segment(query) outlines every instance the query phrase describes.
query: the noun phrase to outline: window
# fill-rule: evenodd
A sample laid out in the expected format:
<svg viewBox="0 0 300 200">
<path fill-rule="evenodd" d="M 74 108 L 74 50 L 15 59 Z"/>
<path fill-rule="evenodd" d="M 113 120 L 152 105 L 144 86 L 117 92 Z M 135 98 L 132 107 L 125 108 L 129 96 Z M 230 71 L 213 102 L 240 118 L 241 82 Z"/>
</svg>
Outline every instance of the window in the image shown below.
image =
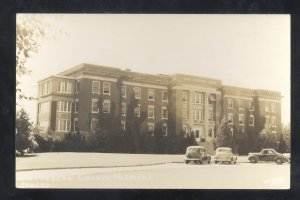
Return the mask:
<svg viewBox="0 0 300 200">
<path fill-rule="evenodd" d="M 93 81 L 92 84 L 92 93 L 95 94 L 100 94 L 100 82 L 98 81 Z"/>
<path fill-rule="evenodd" d="M 270 125 L 270 117 L 269 116 L 265 116 L 266 120 L 265 125 L 268 126 Z"/>
<path fill-rule="evenodd" d="M 92 118 L 91 123 L 91 131 L 94 132 L 96 131 L 97 123 L 98 125 L 98 120 L 94 118 Z"/>
<path fill-rule="evenodd" d="M 183 119 L 188 119 L 188 109 L 183 109 Z"/>
<path fill-rule="evenodd" d="M 239 114 L 239 125 L 244 125 L 244 115 L 243 114 Z"/>
<path fill-rule="evenodd" d="M 213 127 L 209 127 L 208 131 L 208 135 L 209 137 L 213 137 L 214 129 Z"/>
<path fill-rule="evenodd" d="M 63 93 L 71 93 L 71 83 L 67 82 L 58 82 L 58 92 Z"/>
<path fill-rule="evenodd" d="M 183 124 L 182 127 L 183 131 L 185 134 L 189 133 L 188 126 L 185 124 Z"/>
<path fill-rule="evenodd" d="M 51 81 L 48 81 L 44 83 L 39 86 L 39 95 L 41 96 L 49 94 L 51 90 L 51 84 L 52 86 Z"/>
<path fill-rule="evenodd" d="M 203 111 L 201 110 L 196 109 L 198 110 L 194 110 L 194 120 L 201 120 L 202 122 L 203 118 Z"/>
<path fill-rule="evenodd" d="M 110 90 L 111 84 L 107 82 L 104 82 L 103 85 L 103 94 L 107 94 L 110 95 Z"/>
<path fill-rule="evenodd" d="M 154 106 L 152 105 L 148 105 L 148 118 L 154 118 Z"/>
<path fill-rule="evenodd" d="M 92 113 L 98 113 L 99 112 L 98 103 L 98 99 L 92 99 Z"/>
<path fill-rule="evenodd" d="M 194 103 L 197 104 L 203 104 L 204 103 L 203 94 L 204 93 L 201 93 L 195 92 L 194 97 Z"/>
<path fill-rule="evenodd" d="M 126 116 L 126 103 L 122 102 L 121 115 L 122 116 Z"/>
<path fill-rule="evenodd" d="M 196 138 L 200 138 L 200 130 L 196 130 L 195 132 L 195 136 Z"/>
<path fill-rule="evenodd" d="M 228 109 L 233 109 L 233 99 L 228 99 Z"/>
<path fill-rule="evenodd" d="M 57 125 L 56 130 L 59 131 L 66 132 L 70 131 L 70 120 L 64 120 L 60 119 L 58 120 L 57 121 Z"/>
<path fill-rule="evenodd" d="M 162 125 L 162 130 L 163 136 L 167 136 L 167 124 L 165 123 L 163 124 Z"/>
<path fill-rule="evenodd" d="M 184 102 L 188 102 L 188 91 L 183 91 L 183 95 L 182 100 Z"/>
<path fill-rule="evenodd" d="M 71 102 L 67 101 L 58 101 L 57 104 L 57 111 L 60 112 L 66 112 L 70 113 L 71 111 Z"/>
<path fill-rule="evenodd" d="M 122 85 L 122 90 L 121 91 L 122 97 L 126 98 L 126 86 Z"/>
<path fill-rule="evenodd" d="M 250 111 L 254 111 L 254 105 L 253 101 L 249 101 L 249 109 Z"/>
<path fill-rule="evenodd" d="M 162 101 L 164 102 L 168 102 L 168 92 L 166 91 L 162 91 Z"/>
<path fill-rule="evenodd" d="M 140 117 L 140 109 L 141 105 L 139 103 L 138 105 L 134 110 L 135 115 L 138 117 Z"/>
<path fill-rule="evenodd" d="M 153 136 L 154 134 L 154 123 L 148 123 L 147 125 L 147 129 L 149 133 Z"/>
<path fill-rule="evenodd" d="M 74 131 L 78 131 L 79 130 L 78 127 L 78 118 L 74 118 Z"/>
<path fill-rule="evenodd" d="M 208 112 L 209 116 L 208 114 L 209 119 L 207 120 L 211 121 L 214 121 L 214 114 L 213 110 L 209 110 Z"/>
<path fill-rule="evenodd" d="M 276 113 L 276 107 L 275 103 L 271 103 L 271 111 L 272 113 Z"/>
<path fill-rule="evenodd" d="M 137 99 L 141 99 L 141 88 L 137 87 L 134 87 L 134 92 L 136 100 Z"/>
<path fill-rule="evenodd" d="M 40 114 L 49 112 L 50 110 L 50 102 L 42 102 L 44 103 L 40 103 L 39 106 L 39 112 Z"/>
<path fill-rule="evenodd" d="M 239 100 L 239 110 L 244 110 L 244 101 L 243 100 Z"/>
<path fill-rule="evenodd" d="M 126 129 L 126 123 L 123 119 L 121 122 L 121 127 L 124 132 Z"/>
<path fill-rule="evenodd" d="M 233 124 L 233 113 L 228 113 L 228 124 Z"/>
<path fill-rule="evenodd" d="M 168 112 L 167 107 L 164 107 L 163 105 L 162 110 L 162 119 L 168 119 Z"/>
<path fill-rule="evenodd" d="M 79 98 L 75 99 L 74 107 L 74 111 L 75 113 L 78 112 L 79 108 L 79 104 L 78 99 Z"/>
<path fill-rule="evenodd" d="M 265 112 L 269 112 L 269 102 L 265 102 Z"/>
<path fill-rule="evenodd" d="M 154 101 L 155 100 L 154 97 L 155 92 L 154 89 L 148 89 L 148 100 L 153 100 Z"/>
<path fill-rule="evenodd" d="M 110 100 L 104 100 L 103 103 L 103 113 L 110 113 Z"/>
<path fill-rule="evenodd" d="M 276 117 L 274 115 L 271 119 L 271 125 L 272 127 L 276 127 Z"/>
<path fill-rule="evenodd" d="M 249 120 L 249 126 L 254 126 L 254 116 L 252 115 L 250 115 Z"/>
<path fill-rule="evenodd" d="M 79 92 L 80 82 L 78 79 L 75 84 L 75 92 L 78 93 Z"/>
</svg>

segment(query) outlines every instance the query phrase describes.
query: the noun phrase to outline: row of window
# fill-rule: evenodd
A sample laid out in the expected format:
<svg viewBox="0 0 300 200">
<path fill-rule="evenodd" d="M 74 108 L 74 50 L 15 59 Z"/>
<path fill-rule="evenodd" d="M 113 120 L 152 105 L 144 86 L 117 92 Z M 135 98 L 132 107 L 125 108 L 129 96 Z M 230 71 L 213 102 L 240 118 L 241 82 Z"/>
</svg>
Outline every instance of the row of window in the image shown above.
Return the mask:
<svg viewBox="0 0 300 200">
<path fill-rule="evenodd" d="M 110 113 L 110 100 L 105 100 L 103 101 L 102 112 L 105 113 Z M 99 111 L 98 101 L 97 99 L 93 99 L 92 102 L 92 112 L 94 113 L 98 113 Z M 154 118 L 154 114 L 155 106 L 153 105 L 148 105 L 148 118 Z M 162 119 L 168 119 L 168 111 L 166 106 L 162 106 Z M 121 115 L 122 116 L 126 116 L 127 108 L 127 104 L 124 102 L 122 102 Z M 139 103 L 138 105 L 134 110 L 136 116 L 140 117 L 140 109 L 141 105 Z M 75 102 L 75 111 L 78 111 L 78 102 Z"/>
<path fill-rule="evenodd" d="M 154 133 L 154 123 L 147 123 L 147 130 L 153 137 Z M 98 120 L 94 118 L 91 121 L 91 131 L 94 132 L 95 132 L 97 126 Z M 167 124 L 165 123 L 163 124 L 162 125 L 162 132 L 163 136 L 167 136 Z M 121 122 L 121 126 L 122 130 L 126 131 L 126 123 L 123 119 Z M 74 130 L 77 130 L 78 126 L 76 122 L 78 121 L 77 118 L 74 121 Z"/>
<path fill-rule="evenodd" d="M 232 99 L 228 99 L 228 109 L 233 109 L 234 107 L 234 100 Z M 239 104 L 238 107 L 239 105 L 239 110 L 244 110 L 244 107 L 245 103 L 244 105 L 245 100 L 239 100 Z M 249 102 L 249 109 L 250 111 L 254 111 L 254 106 L 253 101 L 249 101 L 248 104 Z"/>
<path fill-rule="evenodd" d="M 245 125 L 244 114 L 239 114 L 239 116 L 238 121 L 239 125 Z M 228 113 L 228 124 L 233 124 L 234 120 L 234 116 L 233 113 Z M 254 126 L 254 117 L 255 116 L 251 115 L 249 117 L 249 126 Z"/>
<path fill-rule="evenodd" d="M 155 99 L 155 89 L 148 89 L 148 100 L 151 101 L 155 101 L 156 97 Z M 142 91 L 140 87 L 135 87 L 133 88 L 134 94 L 136 99 L 141 99 L 141 91 Z M 162 101 L 164 102 L 168 102 L 168 91 L 163 90 L 162 93 Z M 126 86 L 124 86 L 124 87 L 126 91 Z M 126 95 L 126 92 L 125 93 Z"/>
<path fill-rule="evenodd" d="M 66 82 L 60 81 L 62 82 L 58 82 L 58 92 L 61 93 L 66 93 L 71 94 L 71 90 L 72 84 L 71 82 Z"/>
<path fill-rule="evenodd" d="M 271 121 L 270 122 L 270 117 L 268 116 L 266 116 L 266 126 L 269 126 L 276 127 L 276 117 L 274 116 L 271 117 Z M 234 118 L 234 117 L 233 113 L 228 113 L 228 124 L 233 124 Z M 244 114 L 239 114 L 239 125 L 244 125 Z M 255 116 L 251 115 L 249 117 L 249 126 L 254 126 L 254 117 Z"/>
<path fill-rule="evenodd" d="M 193 119 L 199 121 L 203 121 L 204 119 L 204 111 L 200 109 L 194 109 L 193 112 Z M 215 117 L 214 112 L 213 110 L 208 110 L 208 120 L 211 121 L 215 121 Z M 182 118 L 185 119 L 189 119 L 189 110 L 187 108 L 183 108 L 182 113 L 183 111 Z"/>
<path fill-rule="evenodd" d="M 265 102 L 265 112 L 270 112 L 271 109 L 271 113 L 276 113 L 276 104 L 272 102 L 271 103 L 269 102 Z M 228 109 L 233 109 L 234 106 L 233 99 L 228 99 Z M 239 100 L 239 110 L 244 110 L 244 101 L 246 100 Z M 254 106 L 253 101 L 249 101 L 249 109 L 250 111 L 254 111 Z"/>
<path fill-rule="evenodd" d="M 95 94 L 100 94 L 100 81 L 93 81 L 92 84 L 92 93 Z M 107 82 L 103 82 L 103 85 L 102 94 L 105 94 L 110 95 L 111 93 L 111 83 Z M 76 87 L 75 91 L 78 92 L 79 90 L 79 89 L 76 83 Z M 77 83 L 79 83 L 78 81 Z"/>
<path fill-rule="evenodd" d="M 204 93 L 199 92 L 195 92 L 194 95 L 194 103 L 197 104 L 204 104 Z M 189 96 L 188 91 L 183 91 L 182 101 L 184 102 L 188 102 L 189 100 Z"/>
<path fill-rule="evenodd" d="M 271 113 L 276 113 L 276 104 L 272 102 L 271 103 L 269 102 L 265 102 L 265 112 L 270 112 L 270 107 L 271 109 Z"/>
<path fill-rule="evenodd" d="M 41 96 L 46 95 L 51 93 L 51 89 L 52 85 L 51 81 L 48 81 L 44 83 L 39 86 L 39 96 Z"/>
</svg>

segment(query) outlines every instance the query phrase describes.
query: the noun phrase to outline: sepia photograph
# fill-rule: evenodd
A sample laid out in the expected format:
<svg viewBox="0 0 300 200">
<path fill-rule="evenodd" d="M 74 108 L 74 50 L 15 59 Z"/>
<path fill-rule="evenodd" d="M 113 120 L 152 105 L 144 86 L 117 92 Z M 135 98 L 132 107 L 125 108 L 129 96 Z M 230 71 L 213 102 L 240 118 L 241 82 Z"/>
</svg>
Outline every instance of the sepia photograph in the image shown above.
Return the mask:
<svg viewBox="0 0 300 200">
<path fill-rule="evenodd" d="M 121 189 L 276 189 L 285 190 L 290 189 L 291 161 L 291 69 L 291 30 L 290 14 L 54 14 L 16 13 L 16 125 L 15 130 L 16 188 Z"/>
</svg>

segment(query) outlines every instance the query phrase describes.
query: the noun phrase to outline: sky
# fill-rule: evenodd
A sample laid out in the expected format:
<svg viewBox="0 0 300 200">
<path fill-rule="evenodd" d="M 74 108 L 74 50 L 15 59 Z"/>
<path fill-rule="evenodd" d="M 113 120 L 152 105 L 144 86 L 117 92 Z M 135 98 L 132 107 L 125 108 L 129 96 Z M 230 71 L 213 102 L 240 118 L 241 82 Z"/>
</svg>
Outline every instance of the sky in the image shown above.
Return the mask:
<svg viewBox="0 0 300 200">
<path fill-rule="evenodd" d="M 282 93 L 282 123 L 290 123 L 290 15 L 220 15 L 178 14 L 174 15 L 160 14 L 151 15 L 117 14 L 63 14 L 53 21 L 56 28 L 62 29 L 62 34 L 58 35 L 58 39 L 49 39 L 41 40 L 38 53 L 32 54 L 26 65 L 33 72 L 29 75 L 18 78 L 22 81 L 22 90 L 29 96 L 37 96 L 37 81 L 83 63 L 87 63 L 115 67 L 123 69 L 129 68 L 133 71 L 154 74 L 165 74 L 169 75 L 177 73 L 220 79 L 224 85 L 228 85 L 256 89 L 264 89 L 278 91 Z M 29 114 L 32 121 L 36 122 L 37 101 L 25 101 L 19 102 L 18 110 L 22 106 Z M 46 18 L 50 15 L 45 13 Z"/>
</svg>

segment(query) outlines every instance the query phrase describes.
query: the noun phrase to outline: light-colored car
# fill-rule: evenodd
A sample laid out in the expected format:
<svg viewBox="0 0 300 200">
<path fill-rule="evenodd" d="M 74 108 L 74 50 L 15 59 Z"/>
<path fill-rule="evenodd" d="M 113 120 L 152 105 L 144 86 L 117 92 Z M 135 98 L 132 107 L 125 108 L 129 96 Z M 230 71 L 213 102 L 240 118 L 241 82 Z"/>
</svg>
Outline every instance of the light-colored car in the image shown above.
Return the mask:
<svg viewBox="0 0 300 200">
<path fill-rule="evenodd" d="M 214 160 L 215 164 L 222 163 L 226 163 L 224 162 L 231 164 L 236 164 L 237 160 L 237 156 L 234 154 L 233 153 L 231 148 L 227 147 L 220 147 L 216 149 L 216 153 L 214 157 Z"/>
</svg>

